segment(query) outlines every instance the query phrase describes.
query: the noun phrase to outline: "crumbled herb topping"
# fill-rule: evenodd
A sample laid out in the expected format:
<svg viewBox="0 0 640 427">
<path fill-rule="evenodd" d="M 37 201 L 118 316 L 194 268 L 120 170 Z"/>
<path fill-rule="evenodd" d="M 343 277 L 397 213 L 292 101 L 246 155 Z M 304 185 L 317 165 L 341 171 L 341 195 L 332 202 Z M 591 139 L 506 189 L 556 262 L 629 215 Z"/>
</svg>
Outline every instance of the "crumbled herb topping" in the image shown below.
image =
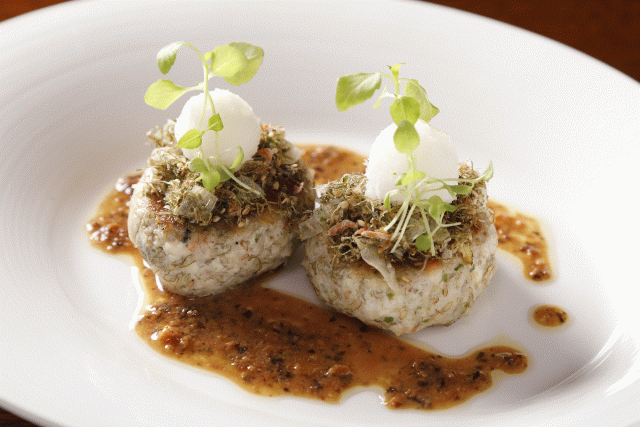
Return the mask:
<svg viewBox="0 0 640 427">
<path fill-rule="evenodd" d="M 398 212 L 399 206 L 392 206 L 390 211 L 385 207 L 382 200 L 375 200 L 365 197 L 366 177 L 361 174 L 346 174 L 339 180 L 327 184 L 319 200 L 320 205 L 300 226 L 302 240 L 324 232 L 328 236 L 335 261 L 355 262 L 363 258 L 361 252 L 363 248 L 374 248 L 390 262 L 394 264 L 408 264 L 419 268 L 432 259 L 447 259 L 459 254 L 466 263 L 470 264 L 472 260 L 471 244 L 473 231 L 479 229 L 483 222 L 491 221 L 490 212 L 486 207 L 486 183 L 482 179 L 476 182 L 471 192 L 467 194 L 459 194 L 451 204 L 457 209 L 444 215 L 443 224 L 454 224 L 438 230 L 434 237 L 435 255 L 430 251 L 421 251 L 416 247 L 415 239 L 426 231 L 419 213 L 414 213 L 405 232 L 401 237 L 399 245 L 392 251 L 395 242 L 391 241 L 391 233 L 384 230 Z M 479 176 L 469 163 L 461 163 L 460 168 L 460 179 L 474 179 Z"/>
<path fill-rule="evenodd" d="M 300 219 L 305 212 L 313 208 L 315 193 L 312 187 L 312 174 L 300 158 L 300 150 L 284 139 L 284 128 L 263 123 L 259 148 L 251 159 L 244 162 L 235 172 L 235 176 L 253 191 L 244 189 L 231 180 L 223 182 L 212 192 L 203 187 L 197 173 L 190 170 L 189 161 L 177 146 L 174 134 L 175 122 L 170 120 L 162 127 L 156 127 L 147 133 L 147 137 L 156 146 L 147 162 L 153 172 L 153 177 L 147 187 L 147 196 L 160 198 L 164 202 L 166 213 L 173 215 L 180 222 L 204 226 L 220 221 L 241 226 L 245 218 L 254 214 L 271 213 L 283 214 L 289 219 Z"/>
</svg>

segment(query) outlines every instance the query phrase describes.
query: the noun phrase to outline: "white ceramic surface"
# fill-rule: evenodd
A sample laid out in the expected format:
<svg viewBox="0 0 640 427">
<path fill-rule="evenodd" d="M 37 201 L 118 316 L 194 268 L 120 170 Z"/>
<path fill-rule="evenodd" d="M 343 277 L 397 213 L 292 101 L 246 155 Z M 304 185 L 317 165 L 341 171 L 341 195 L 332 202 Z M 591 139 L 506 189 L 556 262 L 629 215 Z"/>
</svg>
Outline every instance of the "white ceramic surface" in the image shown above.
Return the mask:
<svg viewBox="0 0 640 427">
<path fill-rule="evenodd" d="M 574 50 L 527 32 L 473 15 L 419 2 L 365 1 L 304 2 L 275 0 L 255 2 L 231 1 L 183 2 L 140 1 L 70 2 L 0 23 L 0 346 L 0 405 L 40 424 L 69 426 L 288 425 L 380 426 L 505 425 L 632 425 L 640 420 L 640 337 L 637 220 L 627 214 L 635 189 L 640 138 L 640 85 L 626 76 Z M 555 277 L 549 284 L 536 285 L 524 279 L 518 265 L 502 254 L 495 279 L 468 317 L 449 327 L 427 329 L 410 337 L 448 355 L 459 355 L 496 338 L 507 337 L 529 354 L 530 367 L 523 375 L 499 377 L 493 389 L 452 410 L 432 412 L 392 411 L 381 405 L 376 389 L 351 393 L 338 405 L 293 398 L 267 398 L 251 395 L 218 376 L 176 363 L 149 350 L 129 329 L 138 297 L 129 263 L 92 250 L 85 240 L 83 225 L 108 187 L 120 175 L 143 165 L 150 148 L 144 144 L 144 132 L 179 112 L 180 104 L 163 113 L 146 106 L 142 98 L 147 86 L 161 76 L 155 65 L 155 53 L 166 43 L 184 39 L 205 50 L 236 40 L 262 45 L 266 53 L 262 68 L 251 82 L 236 90 L 263 120 L 284 125 L 294 142 L 320 141 L 351 145 L 363 151 L 389 121 L 386 113 L 365 105 L 340 114 L 332 103 L 336 77 L 355 71 L 383 71 L 385 66 L 405 61 L 402 75 L 419 79 L 441 112 L 431 123 L 451 134 L 460 155 L 483 167 L 492 159 L 496 173 L 489 186 L 492 197 L 543 219 L 551 239 Z M 567 327 L 545 332 L 531 325 L 529 309 L 544 302 L 565 307 L 572 319 Z M 272 285 L 313 301 L 303 273 L 294 262 Z M 200 77 L 195 57 L 182 50 L 169 78 L 189 85 Z"/>
</svg>

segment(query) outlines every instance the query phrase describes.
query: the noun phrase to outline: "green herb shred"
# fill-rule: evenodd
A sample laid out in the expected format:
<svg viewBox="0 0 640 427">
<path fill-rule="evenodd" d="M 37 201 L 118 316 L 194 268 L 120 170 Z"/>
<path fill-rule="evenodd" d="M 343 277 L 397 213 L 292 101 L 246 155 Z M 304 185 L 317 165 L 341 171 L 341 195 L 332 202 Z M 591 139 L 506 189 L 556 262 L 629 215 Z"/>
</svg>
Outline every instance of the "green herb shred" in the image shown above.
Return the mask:
<svg viewBox="0 0 640 427">
<path fill-rule="evenodd" d="M 459 164 L 460 181 L 473 181 L 473 188 L 468 194 L 459 194 L 451 203 L 456 209 L 443 215 L 443 223 L 448 225 L 439 229 L 434 235 L 434 249 L 420 250 L 416 245 L 416 238 L 425 232 L 423 220 L 416 211 L 410 219 L 405 232 L 401 235 L 399 245 L 391 241 L 391 233 L 384 230 L 398 213 L 399 206 L 385 207 L 383 201 L 365 198 L 366 178 L 363 174 L 346 174 L 340 180 L 332 182 L 323 187 L 319 201 L 320 207 L 313 211 L 301 225 L 301 236 L 303 240 L 319 233 L 326 233 L 329 237 L 335 262 L 357 262 L 362 258 L 360 248 L 372 245 L 389 261 L 394 264 L 409 265 L 418 268 L 422 267 L 429 261 L 461 255 L 466 264 L 472 264 L 471 242 L 474 230 L 480 229 L 482 224 L 487 221 L 492 222 L 491 214 L 486 205 L 486 183 L 472 167 L 469 162 Z"/>
<path fill-rule="evenodd" d="M 198 178 L 199 174 L 189 169 L 189 161 L 177 145 L 174 134 L 175 121 L 169 120 L 164 126 L 155 128 L 147 133 L 148 139 L 156 146 L 148 160 L 148 164 L 153 170 L 154 175 L 147 195 L 154 197 L 164 202 L 164 212 L 173 216 L 178 222 L 200 226 L 206 226 L 214 223 L 241 224 L 243 219 L 255 214 L 272 213 L 282 214 L 293 220 L 301 219 L 313 206 L 315 197 L 310 171 L 299 156 L 299 150 L 285 139 L 283 128 L 266 124 L 262 125 L 261 137 L 258 149 L 251 159 L 246 160 L 234 173 L 235 177 L 246 185 L 245 189 L 231 180 L 223 181 L 212 191 L 207 190 Z"/>
</svg>

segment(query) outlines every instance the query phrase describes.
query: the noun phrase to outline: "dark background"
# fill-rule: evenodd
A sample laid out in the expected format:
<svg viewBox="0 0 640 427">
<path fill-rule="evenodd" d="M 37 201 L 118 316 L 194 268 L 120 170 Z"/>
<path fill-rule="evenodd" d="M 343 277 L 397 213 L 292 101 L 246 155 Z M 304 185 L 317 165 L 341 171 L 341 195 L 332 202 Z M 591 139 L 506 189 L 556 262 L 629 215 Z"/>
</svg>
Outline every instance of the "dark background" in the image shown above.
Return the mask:
<svg viewBox="0 0 640 427">
<path fill-rule="evenodd" d="M 433 0 L 430 2 L 471 12 L 505 22 L 545 36 L 577 49 L 615 68 L 640 82 L 640 0 L 521 0 L 515 1 L 497 0 Z M 61 0 L 0 0 L 0 21 L 34 10 L 62 2 Z M 34 425 L 0 408 L 0 427 L 25 427 Z"/>
</svg>

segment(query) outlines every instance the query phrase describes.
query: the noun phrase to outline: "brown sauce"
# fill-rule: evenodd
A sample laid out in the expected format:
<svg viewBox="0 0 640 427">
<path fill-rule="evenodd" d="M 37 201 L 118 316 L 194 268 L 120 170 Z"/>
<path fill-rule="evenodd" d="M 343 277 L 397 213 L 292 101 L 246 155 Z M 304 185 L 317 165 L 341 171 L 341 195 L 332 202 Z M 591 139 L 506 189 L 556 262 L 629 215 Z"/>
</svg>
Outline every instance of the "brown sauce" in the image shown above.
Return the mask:
<svg viewBox="0 0 640 427">
<path fill-rule="evenodd" d="M 302 157 L 306 164 L 316 172 L 315 177 L 316 186 L 340 179 L 346 173 L 365 173 L 365 167 L 364 162 L 366 157 L 356 152 L 325 144 L 305 144 L 299 146 L 303 151 Z"/>
<path fill-rule="evenodd" d="M 538 221 L 532 217 L 510 211 L 507 207 L 489 199 L 488 205 L 495 213 L 494 223 L 498 236 L 498 247 L 522 260 L 525 276 L 534 281 L 545 281 L 552 278 L 548 253 L 548 246 Z"/>
<path fill-rule="evenodd" d="M 100 248 L 108 252 L 137 252 L 128 236 L 127 221 L 129 211 L 127 204 L 133 191 L 132 185 L 136 183 L 140 178 L 140 174 L 131 174 L 119 178 L 114 187 L 108 195 L 101 203 L 98 209 L 98 214 L 90 221 L 86 225 L 86 230 L 89 234 L 89 239 Z"/>
<path fill-rule="evenodd" d="M 456 405 L 489 388 L 492 383 L 492 371 L 498 370 L 511 374 L 523 372 L 527 367 L 527 356 L 511 347 L 496 345 L 473 351 L 464 357 L 454 358 L 433 353 L 363 324 L 357 320 L 325 309 L 280 292 L 263 287 L 277 272 L 262 276 L 234 290 L 208 297 L 190 298 L 164 291 L 157 285 L 154 274 L 144 266 L 139 252 L 130 244 L 126 235 L 128 210 L 126 204 L 137 176 L 123 177 L 101 205 L 95 219 L 89 222 L 87 229 L 94 245 L 108 252 L 130 254 L 139 270 L 145 297 L 135 330 L 150 346 L 168 357 L 221 374 L 252 392 L 264 395 L 291 395 L 315 398 L 332 402 L 338 401 L 344 391 L 359 386 L 380 386 L 384 391 L 384 403 L 391 408 L 411 408 L 438 409 Z"/>
<path fill-rule="evenodd" d="M 538 324 L 542 326 L 549 327 L 556 327 L 564 325 L 568 321 L 568 316 L 567 312 L 559 307 L 552 305 L 541 305 L 536 307 L 533 311 L 533 320 Z"/>
</svg>

